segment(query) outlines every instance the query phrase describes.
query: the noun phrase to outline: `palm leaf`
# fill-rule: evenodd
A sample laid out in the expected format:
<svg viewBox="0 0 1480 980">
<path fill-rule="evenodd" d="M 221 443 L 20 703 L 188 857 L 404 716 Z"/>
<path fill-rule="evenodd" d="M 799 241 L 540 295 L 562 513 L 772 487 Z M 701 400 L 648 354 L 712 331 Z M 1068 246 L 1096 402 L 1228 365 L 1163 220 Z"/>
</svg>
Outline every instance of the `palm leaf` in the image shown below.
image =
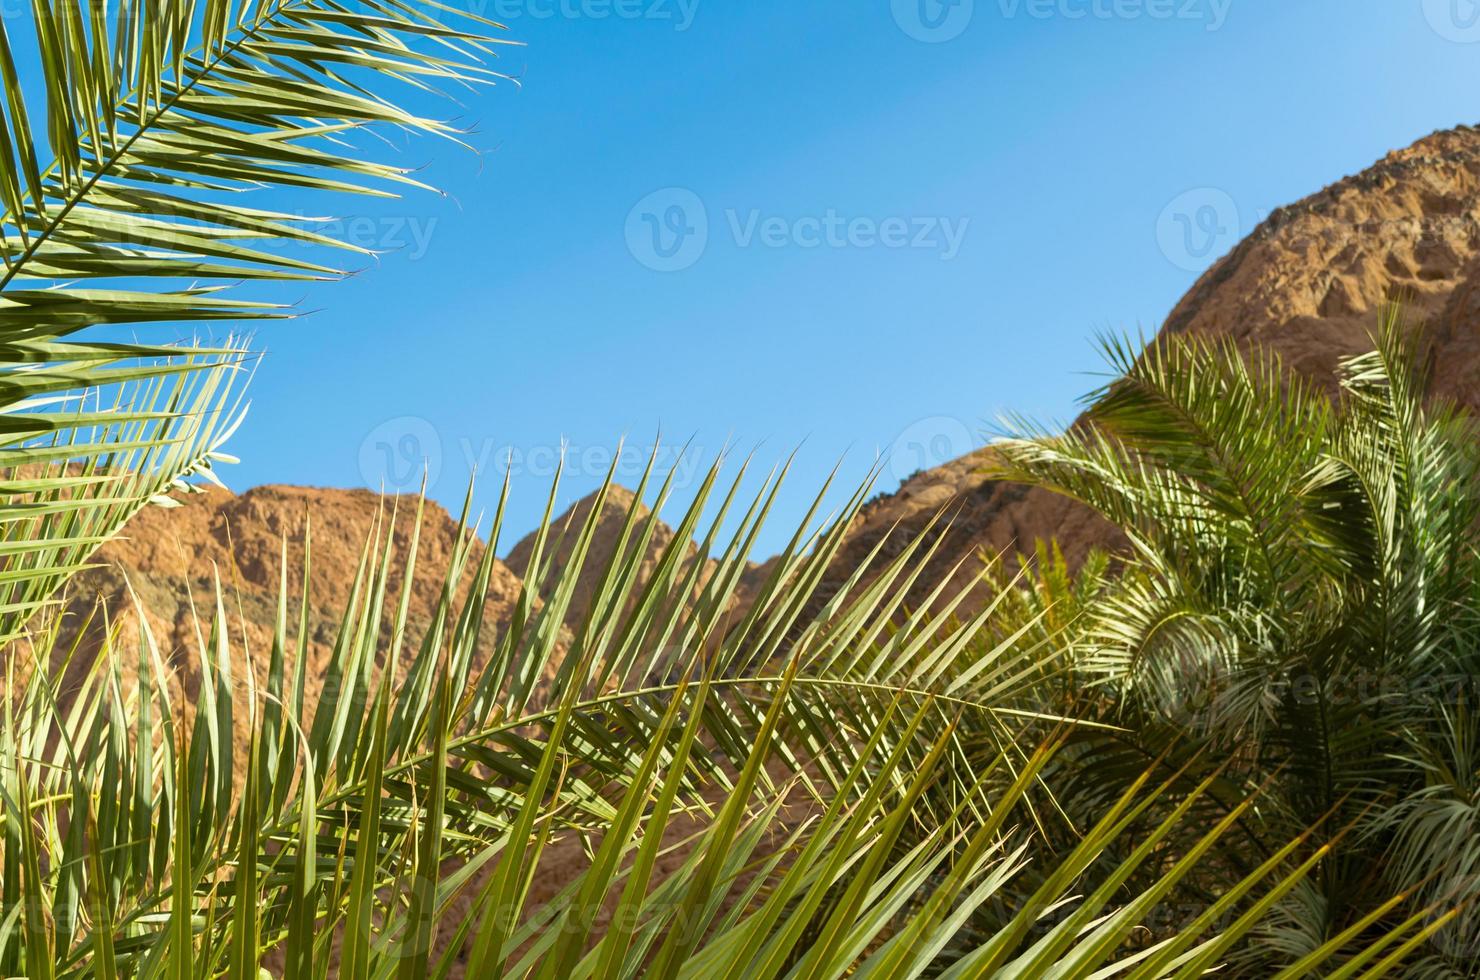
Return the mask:
<svg viewBox="0 0 1480 980">
<path fill-rule="evenodd" d="M 321 219 L 245 205 L 240 194 L 280 189 L 385 195 L 422 185 L 406 169 L 380 162 L 354 138 L 377 127 L 456 136 L 448 124 L 413 113 L 375 91 L 396 78 L 413 93 L 440 85 L 478 85 L 501 77 L 481 64 L 494 42 L 477 32 L 495 24 L 439 5 L 412 6 L 396 0 L 208 0 L 34 0 L 27 30 L 11 38 L 16 19 L 0 26 L 0 74 L 6 94 L 0 120 L 0 563 L 0 642 L 7 642 L 138 508 L 229 459 L 221 447 L 244 409 L 234 389 L 246 351 L 237 341 L 182 351 L 169 341 L 138 342 L 132 333 L 153 326 L 193 330 L 218 322 L 282 318 L 292 311 L 229 285 L 244 280 L 325 279 L 341 274 L 316 252 L 365 251 L 324 233 Z"/>
</svg>

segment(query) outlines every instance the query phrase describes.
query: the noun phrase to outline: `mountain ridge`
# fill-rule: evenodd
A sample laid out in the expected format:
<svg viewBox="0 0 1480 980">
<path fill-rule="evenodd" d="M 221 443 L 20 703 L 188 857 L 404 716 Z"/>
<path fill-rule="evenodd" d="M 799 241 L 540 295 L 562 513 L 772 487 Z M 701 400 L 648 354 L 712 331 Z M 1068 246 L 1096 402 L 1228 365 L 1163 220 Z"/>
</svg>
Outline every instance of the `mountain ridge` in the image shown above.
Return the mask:
<svg viewBox="0 0 1480 980">
<path fill-rule="evenodd" d="M 1384 307 L 1403 299 L 1412 326 L 1425 325 L 1432 345 L 1435 389 L 1472 409 L 1480 409 L 1480 129 L 1463 126 L 1434 133 L 1269 215 L 1244 239 L 1203 273 L 1167 317 L 1161 334 L 1219 337 L 1275 351 L 1295 370 L 1329 383 L 1337 359 L 1363 349 Z M 149 509 L 98 554 L 102 568 L 84 573 L 73 592 L 119 600 L 125 578 L 145 595 L 173 644 L 189 643 L 185 597 L 207 585 L 211 564 L 233 573 L 223 577 L 245 590 L 254 621 L 274 604 L 265 600 L 277 583 L 277 555 L 285 536 L 291 548 L 302 538 L 296 511 L 313 516 L 315 551 L 327 549 L 323 562 L 316 559 L 315 598 L 327 631 L 348 594 L 350 574 L 379 504 L 371 491 L 268 485 L 236 494 L 214 489 L 171 510 Z M 994 451 L 989 446 L 906 479 L 897 490 L 875 498 L 857 515 L 838 559 L 836 581 L 880 544 L 886 558 L 920 535 L 943 539 L 923 582 L 967 559 L 961 575 L 973 574 L 972 558 L 1031 551 L 1038 540 L 1056 537 L 1070 563 L 1080 562 L 1092 547 L 1116 547 L 1117 535 L 1084 507 L 1042 490 L 995 480 L 990 475 Z M 412 598 L 412 616 L 431 608 L 457 524 L 443 508 L 428 501 L 423 526 L 423 569 Z M 528 536 L 496 563 L 494 616 L 512 609 L 533 544 Z M 610 491 L 593 547 L 593 562 L 613 550 L 633 493 L 618 486 Z M 645 576 L 674 531 L 660 520 L 641 564 Z M 595 586 L 589 570 L 581 577 L 567 623 L 574 628 Z M 573 503 L 555 522 L 555 529 L 590 510 L 591 495 Z M 557 561 L 569 554 L 569 541 L 554 544 Z M 748 579 L 753 587 L 765 565 L 756 565 Z M 699 558 L 691 541 L 686 561 Z"/>
</svg>

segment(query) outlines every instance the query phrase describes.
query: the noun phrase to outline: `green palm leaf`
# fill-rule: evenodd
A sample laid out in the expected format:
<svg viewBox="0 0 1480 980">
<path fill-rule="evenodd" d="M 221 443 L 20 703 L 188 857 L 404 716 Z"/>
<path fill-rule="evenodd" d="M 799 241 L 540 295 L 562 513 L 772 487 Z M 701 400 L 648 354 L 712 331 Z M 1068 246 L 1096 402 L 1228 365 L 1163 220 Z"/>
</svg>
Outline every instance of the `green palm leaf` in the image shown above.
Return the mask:
<svg viewBox="0 0 1480 980">
<path fill-rule="evenodd" d="M 355 132 L 387 127 L 455 138 L 450 125 L 410 112 L 377 92 L 393 78 L 415 90 L 492 82 L 501 77 L 481 64 L 494 42 L 476 31 L 494 24 L 448 7 L 387 0 L 206 0 L 34 0 L 28 18 L 0 24 L 0 75 L 6 93 L 0 119 L 0 448 L 0 642 L 7 642 L 138 508 L 230 458 L 220 448 L 244 408 L 235 391 L 246 351 L 233 339 L 209 349 L 108 339 L 152 324 L 190 331 L 216 322 L 283 318 L 292 311 L 230 287 L 241 280 L 325 279 L 341 274 L 314 252 L 366 251 L 323 233 L 323 220 L 242 204 L 242 193 L 305 189 L 384 196 L 423 184 L 356 145 Z"/>
<path fill-rule="evenodd" d="M 647 583 L 625 574 L 623 552 L 577 547 L 565 566 L 533 578 L 509 620 L 484 618 L 491 548 L 476 550 L 467 524 L 450 558 L 441 603 L 424 632 L 392 598 L 393 517 L 376 527 L 348 602 L 330 673 L 341 679 L 258 739 L 234 746 L 234 721 L 295 697 L 278 656 L 264 690 L 243 683 L 246 651 L 236 651 L 224 602 L 200 629 L 202 654 L 192 668 L 210 693 L 196 705 L 189 739 L 140 741 L 142 705 L 182 732 L 189 706 L 178 702 L 170 677 L 111 682 L 161 658 L 147 630 L 111 633 L 69 703 L 53 692 L 56 681 L 36 672 L 1 746 L 29 789 L 0 808 L 5 859 L 37 867 L 28 910 L 4 936 L 10 963 L 47 951 L 53 912 L 96 887 L 86 840 L 72 840 L 70 786 L 132 798 L 158 823 L 99 805 L 96 832 L 113 856 L 114 915 L 84 924 L 54 950 L 59 972 L 91 976 L 113 961 L 121 972 L 184 969 L 185 958 L 242 972 L 281 955 L 293 976 L 343 967 L 353 975 L 446 976 L 465 947 L 476 975 L 605 977 L 968 974 L 1014 966 L 1020 976 L 1084 976 L 1135 951 L 1136 932 L 1258 804 L 1240 800 L 1180 862 L 1162 860 L 1206 796 L 1224 790 L 1216 772 L 1183 789 L 1182 773 L 1157 786 L 1144 773 L 1065 853 L 1046 840 L 1039 809 L 1068 745 L 1062 736 L 1040 749 L 1034 731 L 1069 721 L 1041 708 L 1042 647 L 1018 625 L 992 650 L 966 652 L 982 621 L 950 624 L 904 608 L 925 543 L 908 544 L 877 576 L 821 601 L 819 568 L 830 567 L 862 489 L 836 521 L 797 535 L 784 570 L 743 617 L 723 599 L 747 546 L 724 549 L 704 582 L 677 571 L 688 548 L 674 537 Z M 1300 840 L 1238 882 L 1225 907 L 1240 914 L 1281 896 L 1318 866 Z M 541 906 L 530 897 L 550 849 L 592 837 L 588 869 L 566 889 L 564 900 Z M 588 562 L 600 581 L 592 624 L 579 634 L 546 627 Z M 1220 940 L 1212 916 L 1163 961 L 1172 969 L 1235 948 L 1262 913 Z M 730 500 L 716 464 L 679 526 L 702 526 L 711 493 Z M 745 510 L 735 541 L 751 542 L 777 487 L 768 484 Z M 285 594 L 274 645 L 284 662 L 293 647 Z M 251 777 L 223 799 L 222 776 L 246 766 Z M 588 542 L 601 508 L 564 532 Z M 412 635 L 410 658 L 392 670 L 397 637 Z M 1142 876 L 1159 883 L 1133 901 L 1126 884 Z M 57 732 L 79 748 L 74 759 L 57 753 Z"/>
</svg>

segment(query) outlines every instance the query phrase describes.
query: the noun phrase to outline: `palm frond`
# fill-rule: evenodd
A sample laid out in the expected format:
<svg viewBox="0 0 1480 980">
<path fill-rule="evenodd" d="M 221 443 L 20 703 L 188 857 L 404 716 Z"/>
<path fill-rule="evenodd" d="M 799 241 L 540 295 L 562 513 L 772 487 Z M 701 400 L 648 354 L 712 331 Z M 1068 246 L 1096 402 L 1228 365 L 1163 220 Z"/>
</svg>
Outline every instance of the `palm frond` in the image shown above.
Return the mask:
<svg viewBox="0 0 1480 980">
<path fill-rule="evenodd" d="M 410 93 L 501 78 L 481 63 L 494 42 L 475 31 L 497 25 L 451 7 L 386 0 L 208 0 L 36 0 L 26 17 L 0 23 L 0 71 L 5 97 L 0 117 L 0 431 L 0 563 L 8 595 L 0 598 L 0 637 L 8 641 L 93 550 L 147 502 L 228 459 L 219 444 L 239 419 L 240 404 L 229 392 L 246 354 L 238 341 L 181 350 L 170 336 L 142 342 L 135 334 L 152 326 L 204 331 L 217 322 L 286 318 L 292 310 L 232 286 L 242 280 L 316 280 L 341 275 L 317 253 L 366 250 L 327 235 L 323 219 L 243 204 L 242 193 L 291 189 L 392 196 L 397 190 L 424 187 L 409 170 L 381 162 L 356 143 L 355 133 L 390 128 L 456 138 L 451 125 L 407 110 L 378 92 L 394 78 Z"/>
<path fill-rule="evenodd" d="M 372 535 L 334 652 L 333 683 L 295 712 L 286 593 L 269 663 L 236 646 L 220 587 L 195 663 L 198 703 L 186 704 L 142 613 L 108 630 L 73 693 L 39 670 L 6 705 L 0 860 L 21 867 L 18 928 L 0 931 L 0 958 L 15 969 L 36 971 L 38 959 L 71 976 L 249 974 L 271 958 L 293 975 L 448 976 L 463 950 L 469 976 L 924 976 L 1088 976 L 1114 962 L 1144 978 L 1197 973 L 1237 948 L 1276 902 L 1320 866 L 1324 852 L 1300 836 L 1239 877 L 1226 894 L 1167 931 L 1183 883 L 1258 804 L 1257 795 L 1236 801 L 1211 827 L 1195 818 L 1221 776 L 1140 776 L 1060 855 L 1042 848 L 1033 804 L 1065 748 L 1064 731 L 1036 746 L 1014 719 L 1054 720 L 1014 706 L 1042 677 L 1036 649 L 1013 651 L 1022 634 L 979 657 L 955 657 L 958 629 L 923 620 L 901 608 L 910 575 L 811 604 L 814 576 L 865 494 L 861 489 L 837 520 L 810 534 L 762 611 L 737 620 L 686 576 L 656 586 L 621 578 L 624 553 L 582 554 L 518 603 L 529 618 L 485 622 L 481 609 L 493 548 L 476 558 L 470 522 L 449 563 L 441 608 L 406 665 L 392 653 L 410 625 L 390 593 L 391 518 Z M 550 640 L 540 621 L 562 619 L 561 601 L 586 560 L 599 562 L 598 608 L 620 611 L 620 625 Z M 536 900 L 532 887 L 555 848 L 565 852 L 591 834 L 585 869 L 553 900 Z M 1002 746 L 979 766 L 952 762 L 969 732 L 995 732 Z M 749 541 L 777 487 L 766 486 L 735 535 Z M 720 560 L 707 582 L 724 581 L 745 562 L 742 548 Z M 1197 845 L 1173 858 L 1165 845 L 1188 833 Z M 654 638 L 691 636 L 678 658 Z M 601 510 L 594 508 L 574 534 L 589 541 Z M 940 638 L 932 656 L 912 653 L 920 636 Z M 707 510 L 703 491 L 680 525 Z M 1144 877 L 1152 886 L 1137 896 L 1125 886 Z M 752 644 L 792 636 L 761 655 Z"/>
<path fill-rule="evenodd" d="M 1464 931 L 1465 915 L 1441 925 L 1385 904 L 1396 890 L 1410 891 L 1432 907 L 1466 906 L 1474 780 L 1469 686 L 1476 639 L 1477 476 L 1471 423 L 1425 393 L 1420 336 L 1392 309 L 1374 334 L 1372 350 L 1342 363 L 1338 395 L 1329 399 L 1261 353 L 1183 337 L 1160 340 L 1135 356 L 1126 344 L 1110 344 L 1110 361 L 1117 374 L 1077 426 L 1061 436 L 1041 431 L 1000 446 L 1008 474 L 1073 495 L 1124 529 L 1133 553 L 1076 633 L 1075 667 L 1087 681 L 1100 681 L 1120 728 L 1081 740 L 1082 762 L 1061 785 L 1092 807 L 1117 793 L 1150 757 L 1208 751 L 1242 792 L 1273 779 L 1258 821 L 1244 822 L 1244 840 L 1265 854 L 1297 829 L 1334 810 L 1361 827 L 1319 873 L 1278 903 L 1260 936 L 1262 955 L 1282 949 L 1292 960 L 1360 938 L 1376 921 L 1413 926 L 1412 941 L 1434 962 L 1454 963 L 1442 946 Z M 1374 952 L 1370 962 L 1340 975 L 1391 968 Z"/>
</svg>

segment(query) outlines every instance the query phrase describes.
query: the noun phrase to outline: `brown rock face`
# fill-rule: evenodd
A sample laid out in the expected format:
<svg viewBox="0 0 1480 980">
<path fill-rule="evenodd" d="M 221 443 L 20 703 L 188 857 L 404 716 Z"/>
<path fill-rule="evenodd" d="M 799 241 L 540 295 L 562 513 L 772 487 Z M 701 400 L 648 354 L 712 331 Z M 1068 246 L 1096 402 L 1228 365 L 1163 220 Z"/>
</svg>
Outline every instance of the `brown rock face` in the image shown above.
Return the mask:
<svg viewBox="0 0 1480 980">
<path fill-rule="evenodd" d="M 135 608 L 128 591 L 135 591 L 166 666 L 173 669 L 190 705 L 199 682 L 197 629 L 207 637 L 214 614 L 214 578 L 220 576 L 234 649 L 249 651 L 259 684 L 264 682 L 275 629 L 284 543 L 287 550 L 289 643 L 296 643 L 298 600 L 302 584 L 305 527 L 312 529 L 306 701 L 311 709 L 316 702 L 365 545 L 379 526 L 382 537 L 396 510 L 389 592 L 393 602 L 401 593 L 404 563 L 410 545 L 416 502 L 408 498 L 382 505 L 370 492 L 291 487 L 265 486 L 237 495 L 218 489 L 186 497 L 177 509 L 147 508 L 128 525 L 123 536 L 105 545 L 94 558 L 100 565 L 79 574 L 70 587 L 69 624 L 78 625 L 100 598 L 111 617 L 131 622 Z M 408 608 L 407 644 L 416 644 L 434 609 L 457 539 L 457 525 L 441 507 L 429 502 L 422 516 L 416 572 Z M 489 616 L 504 620 L 519 596 L 520 581 L 499 562 L 489 582 Z"/>
<path fill-rule="evenodd" d="M 1163 332 L 1228 338 L 1279 353 L 1288 365 L 1317 379 L 1330 379 L 1340 357 L 1370 349 L 1369 335 L 1390 300 L 1401 300 L 1410 326 L 1423 328 L 1433 350 L 1433 380 L 1436 393 L 1480 411 L 1480 129 L 1465 127 L 1434 134 L 1299 202 L 1276 211 L 1230 253 L 1208 270 L 1170 313 Z M 965 555 L 1032 550 L 1035 540 L 1057 537 L 1070 561 L 1079 561 L 1091 547 L 1115 544 L 1114 530 L 1085 509 L 1045 491 L 991 480 L 984 474 L 992 458 L 989 447 L 911 478 L 898 491 L 867 506 L 841 562 L 853 564 L 896 525 L 885 553 L 895 552 L 924 529 L 943 506 L 956 515 L 947 535 L 934 564 L 941 575 Z"/>
<path fill-rule="evenodd" d="M 100 564 L 72 581 L 69 615 L 79 624 L 100 597 L 113 617 L 134 615 L 130 587 L 138 596 L 166 663 L 174 667 L 187 694 L 196 687 L 197 629 L 208 633 L 213 613 L 215 576 L 223 584 L 234 640 L 242 636 L 260 674 L 265 670 L 274 632 L 284 545 L 287 559 L 289 642 L 295 641 L 306 529 L 311 533 L 309 688 L 324 674 L 367 542 L 375 532 L 384 535 L 394 513 L 394 550 L 389 583 L 389 615 L 399 597 L 417 502 L 409 496 L 383 504 L 371 491 L 265 486 L 237 495 L 218 489 L 184 497 L 179 508 L 146 508 L 127 527 L 123 536 L 102 547 L 94 559 Z M 416 570 L 408 611 L 408 644 L 416 644 L 436 605 L 457 541 L 457 524 L 443 508 L 429 501 L 422 516 Z M 565 620 L 570 629 L 579 629 L 635 499 L 631 490 L 610 487 Z M 523 582 L 509 566 L 524 571 L 533 552 L 533 533 L 513 547 L 507 563 L 496 560 L 489 590 L 489 633 L 507 621 L 519 597 Z M 580 529 L 594 503 L 594 494 L 578 502 L 553 522 L 546 544 L 546 568 L 558 569 L 570 560 Z M 672 528 L 658 520 L 637 563 L 638 588 L 646 582 L 675 536 Z M 650 514 L 640 502 L 627 553 L 635 551 Z M 686 575 L 699 556 L 696 544 L 687 542 L 679 575 Z M 470 563 L 481 558 L 482 543 L 474 544 Z M 307 691 L 310 709 L 317 699 L 317 689 Z"/>
<path fill-rule="evenodd" d="M 1035 540 L 1057 538 L 1068 561 L 1076 565 L 1095 547 L 1112 547 L 1119 539 L 1114 528 L 1083 506 L 1045 490 L 988 478 L 992 464 L 992 449 L 987 447 L 935 468 L 913 475 L 894 493 L 869 502 L 860 512 L 836 562 L 843 575 L 857 567 L 882 538 L 886 539 L 877 561 L 888 561 L 923 533 L 930 537 L 920 548 L 938 545 L 917 590 L 917 598 L 929 591 L 958 563 L 955 584 L 964 588 L 981 570 L 980 560 L 1002 554 L 1010 560 L 1016 552 L 1031 552 Z"/>
<path fill-rule="evenodd" d="M 1223 336 L 1276 351 L 1296 370 L 1327 379 L 1339 357 L 1367 348 L 1369 332 L 1389 300 L 1401 299 L 1412 324 L 1423 325 L 1434 348 L 1434 379 L 1438 392 L 1480 411 L 1480 130 L 1465 127 L 1432 135 L 1297 203 L 1280 209 L 1199 279 L 1166 320 L 1165 333 Z M 368 492 L 263 486 L 236 497 L 215 492 L 175 510 L 149 510 L 100 555 L 110 567 L 88 573 L 82 586 L 116 596 L 125 571 L 177 646 L 190 636 L 186 586 L 202 595 L 214 561 L 227 585 L 239 583 L 249 620 L 270 630 L 281 536 L 288 533 L 292 558 L 305 513 L 312 516 L 315 545 L 313 596 L 327 637 L 347 598 L 360 547 L 374 520 L 376 501 Z M 1084 509 L 1050 493 L 989 479 L 990 448 L 909 478 L 898 490 L 865 506 L 840 559 L 843 567 L 855 566 L 882 537 L 886 557 L 923 532 L 943 507 L 953 519 L 928 533 L 944 536 L 933 569 L 942 574 L 964 556 L 1031 549 L 1036 539 L 1057 537 L 1070 561 L 1080 560 L 1091 547 L 1115 544 L 1114 531 Z M 577 627 L 590 602 L 603 556 L 611 554 L 631 500 L 630 492 L 614 486 L 606 502 L 586 570 L 581 576 L 566 622 Z M 440 573 L 450 553 L 455 526 L 444 510 L 429 504 L 422 535 L 423 569 Z M 560 540 L 561 529 L 586 517 L 592 502 L 588 497 L 557 519 L 549 546 L 560 563 L 569 557 L 574 534 Z M 413 622 L 435 602 L 438 579 L 431 573 L 418 584 L 412 603 Z M 673 535 L 661 525 L 640 562 L 644 579 Z M 520 586 L 515 572 L 500 564 L 495 583 L 502 602 L 512 603 Z M 532 536 L 513 548 L 507 564 L 522 574 L 533 549 Z M 290 560 L 290 587 L 297 589 L 297 560 Z M 403 513 L 400 545 L 410 520 Z"/>
<path fill-rule="evenodd" d="M 1316 378 L 1329 378 L 1338 358 L 1370 348 L 1369 334 L 1388 301 L 1400 301 L 1411 324 L 1425 326 L 1435 349 L 1437 392 L 1474 408 L 1480 407 L 1480 389 L 1473 383 L 1480 368 L 1480 305 L 1474 296 L 1480 273 L 1480 129 L 1463 127 L 1431 135 L 1406 149 L 1393 152 L 1371 168 L 1276 212 L 1198 281 L 1167 318 L 1165 333 L 1222 336 L 1277 352 L 1294 368 Z"/>
<path fill-rule="evenodd" d="M 78 623 L 100 597 L 113 617 L 132 615 L 131 587 L 138 596 L 163 656 L 181 669 L 187 691 L 193 689 L 197 629 L 208 631 L 213 612 L 213 578 L 219 577 L 227 599 L 227 612 L 260 667 L 264 667 L 273 636 L 285 544 L 290 634 L 296 634 L 306 528 L 311 535 L 309 678 L 322 674 L 351 594 L 366 542 L 375 532 L 384 535 L 394 513 L 394 551 L 388 588 L 392 604 L 399 597 L 416 507 L 414 497 L 382 502 L 370 491 L 264 486 L 237 495 L 218 489 L 184 497 L 177 508 L 146 507 L 126 528 L 123 536 L 105 545 L 94 558 L 98 565 L 74 578 L 69 613 Z M 442 507 L 429 501 L 422 516 L 416 570 L 408 611 L 408 642 L 414 643 L 433 613 L 457 539 L 457 524 Z M 573 628 L 579 628 L 635 498 L 630 490 L 614 485 L 609 491 L 565 620 Z M 507 562 L 495 561 L 487 612 L 493 628 L 508 620 L 523 584 L 511 568 L 526 569 L 535 545 L 533 533 L 514 546 Z M 569 562 L 581 526 L 594 504 L 594 494 L 578 502 L 553 522 L 544 555 L 550 569 Z M 638 587 L 650 577 L 675 535 L 670 526 L 658 521 L 637 564 Z M 634 551 L 650 514 L 640 502 L 627 553 Z M 699 558 L 697 545 L 686 544 L 681 575 Z M 482 543 L 473 545 L 472 563 L 481 557 Z"/>
<path fill-rule="evenodd" d="M 1434 349 L 1434 379 L 1438 392 L 1480 411 L 1480 130 L 1465 127 L 1432 135 L 1305 199 L 1277 211 L 1197 282 L 1166 320 L 1165 333 L 1226 337 L 1279 352 L 1296 370 L 1327 379 L 1339 357 L 1367 348 L 1369 332 L 1389 300 L 1402 299 L 1411 324 L 1423 325 Z M 305 513 L 312 517 L 315 546 L 313 598 L 327 640 L 347 598 L 362 543 L 374 521 L 377 501 L 369 492 L 263 486 L 236 497 L 216 491 L 175 510 L 148 510 L 100 554 L 107 567 L 89 572 L 79 585 L 116 597 L 126 573 L 168 636 L 167 646 L 181 646 L 193 632 L 185 597 L 191 587 L 201 597 L 215 563 L 227 585 L 238 584 L 252 634 L 270 635 L 281 537 L 290 539 L 290 588 L 298 589 L 296 552 Z M 942 574 L 965 556 L 1031 549 L 1036 539 L 1056 537 L 1072 562 L 1094 546 L 1115 544 L 1114 531 L 1082 508 L 1047 492 L 989 479 L 990 448 L 909 478 L 897 491 L 871 502 L 858 517 L 840 564 L 852 568 L 883 538 L 886 557 L 923 532 L 943 507 L 952 519 L 929 530 L 944 537 L 934 563 Z M 632 500 L 630 491 L 611 489 L 566 622 L 579 625 Z M 413 623 L 430 609 L 454 539 L 455 525 L 441 508 L 428 504 L 421 544 L 423 569 L 411 606 Z M 568 559 L 575 533 L 560 539 L 561 529 L 590 512 L 590 497 L 557 518 L 549 545 L 558 563 Z M 495 578 L 496 612 L 517 598 L 520 579 L 502 563 Z M 639 563 L 645 579 L 673 534 L 661 525 Z M 508 564 L 522 573 L 533 548 L 532 536 L 513 548 Z M 404 547 L 409 524 L 405 504 L 397 543 Z"/>
<path fill-rule="evenodd" d="M 261 600 L 275 610 L 284 543 L 287 548 L 288 589 L 294 597 L 301 591 L 305 532 L 312 536 L 310 599 L 320 614 L 336 622 L 347 603 L 365 544 L 380 521 L 381 533 L 394 519 L 396 555 L 403 560 L 409 547 L 417 501 L 407 497 L 384 504 L 370 491 L 264 486 L 236 495 L 217 489 L 183 498 L 179 508 L 147 508 L 127 526 L 123 536 L 102 547 L 96 558 L 104 564 L 129 575 L 134 587 L 184 604 L 192 589 L 198 601 L 207 600 L 214 568 L 229 593 L 238 588 L 245 600 Z M 442 507 L 429 501 L 422 516 L 417 568 L 410 607 L 412 621 L 425 621 L 438 599 L 442 578 L 455 546 L 457 525 Z M 499 562 L 491 585 L 500 600 L 511 602 L 517 597 L 518 579 Z M 107 568 L 85 574 L 84 582 L 108 596 Z M 403 565 L 393 561 L 389 581 L 392 594 L 399 593 Z"/>
<path fill-rule="evenodd" d="M 635 500 L 633 492 L 619 485 L 612 485 L 607 491 L 586 558 L 582 566 L 565 618 L 566 625 L 573 630 L 579 630 L 611 557 L 617 549 L 629 512 L 636 503 L 636 514 L 623 558 L 630 558 L 638 547 L 650 514 L 649 508 Z M 545 543 L 542 562 L 548 570 L 560 569 L 570 561 L 582 529 L 596 501 L 594 493 L 577 502 L 553 521 Z M 660 520 L 654 526 L 646 547 L 638 560 L 637 579 L 640 586 L 651 576 L 674 537 L 674 531 Z M 521 575 L 526 575 L 538 535 L 531 533 L 520 540 L 507 555 L 506 563 Z M 684 551 L 685 568 L 698 557 L 698 547 L 690 540 Z"/>
</svg>

